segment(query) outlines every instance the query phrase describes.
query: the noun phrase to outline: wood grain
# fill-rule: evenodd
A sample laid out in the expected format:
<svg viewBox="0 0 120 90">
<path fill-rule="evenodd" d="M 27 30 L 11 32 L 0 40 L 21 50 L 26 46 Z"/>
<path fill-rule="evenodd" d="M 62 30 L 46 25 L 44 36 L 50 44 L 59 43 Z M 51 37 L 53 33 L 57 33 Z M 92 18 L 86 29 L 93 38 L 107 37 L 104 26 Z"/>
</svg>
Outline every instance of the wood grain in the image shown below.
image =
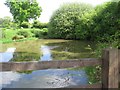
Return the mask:
<svg viewBox="0 0 120 90">
<path fill-rule="evenodd" d="M 0 66 L 3 68 L 0 68 L 0 71 L 18 71 L 33 70 L 37 70 L 48 69 L 52 68 L 53 69 L 65 68 L 74 67 L 81 67 L 90 66 L 99 65 L 101 64 L 101 60 L 100 60 L 93 58 L 85 58 L 83 59 L 66 60 L 62 60 L 50 61 L 44 61 L 34 62 L 36 61 L 28 62 L 8 62 L 0 63 Z"/>
</svg>

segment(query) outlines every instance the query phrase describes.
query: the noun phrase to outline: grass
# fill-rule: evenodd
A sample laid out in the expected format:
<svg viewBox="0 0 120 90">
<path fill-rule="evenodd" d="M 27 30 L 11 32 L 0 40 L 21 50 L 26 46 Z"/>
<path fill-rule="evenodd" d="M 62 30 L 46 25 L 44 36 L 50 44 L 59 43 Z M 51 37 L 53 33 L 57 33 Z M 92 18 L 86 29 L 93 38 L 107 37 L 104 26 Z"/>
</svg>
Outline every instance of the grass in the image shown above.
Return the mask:
<svg viewBox="0 0 120 90">
<path fill-rule="evenodd" d="M 2 34 L 5 35 L 1 38 L 0 39 L 0 43 L 4 43 L 2 44 L 6 43 L 19 42 L 29 40 L 36 40 L 38 38 L 32 37 L 32 35 L 31 30 L 34 30 L 32 29 L 4 29 L 6 28 L 2 29 Z M 13 41 L 12 39 L 16 34 L 17 36 L 17 32 L 21 30 L 24 30 L 28 32 L 29 32 L 30 36 L 26 38 L 22 39 L 20 39 Z"/>
<path fill-rule="evenodd" d="M 18 42 L 26 40 L 33 40 L 37 38 L 47 38 L 47 30 L 49 29 L 45 28 L 41 29 L 31 28 L 15 29 L 10 28 L 12 29 L 0 28 L 0 32 L 2 33 L 0 40 L 0 43 L 8 43 L 15 42 L 11 39 L 15 36 L 19 36 L 18 35 L 26 37 L 23 39 L 19 39 L 15 41 Z M 27 33 L 27 37 L 26 35 Z"/>
<path fill-rule="evenodd" d="M 84 69 L 86 72 L 88 76 L 89 82 L 89 84 L 100 83 L 101 83 L 101 66 L 91 66 L 87 67 L 84 67 Z"/>
<path fill-rule="evenodd" d="M 5 33 L 5 38 L 7 39 L 11 39 L 15 34 L 16 36 L 17 30 L 9 29 L 8 29 L 4 31 Z"/>
</svg>

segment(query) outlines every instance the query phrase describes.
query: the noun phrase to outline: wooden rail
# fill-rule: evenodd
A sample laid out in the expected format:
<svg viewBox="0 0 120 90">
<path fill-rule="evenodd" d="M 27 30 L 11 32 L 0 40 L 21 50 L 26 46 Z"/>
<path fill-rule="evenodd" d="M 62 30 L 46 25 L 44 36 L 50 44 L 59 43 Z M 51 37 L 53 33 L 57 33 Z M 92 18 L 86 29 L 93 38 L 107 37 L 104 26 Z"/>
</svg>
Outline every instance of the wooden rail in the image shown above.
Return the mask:
<svg viewBox="0 0 120 90">
<path fill-rule="evenodd" d="M 50 61 L 44 61 L 34 62 L 36 61 L 28 62 L 8 62 L 0 63 L 0 66 L 3 68 L 0 68 L 0 71 L 18 71 L 33 70 L 37 70 L 46 69 L 55 68 L 53 69 L 62 68 L 77 67 L 81 67 L 90 66 L 99 65 L 101 64 L 101 60 L 100 60 L 93 58 L 87 58 L 83 59 L 78 59 L 70 60 L 66 60 L 60 61 L 62 60 Z"/>
<path fill-rule="evenodd" d="M 30 62 L 8 62 L 0 63 L 0 71 L 17 71 L 34 70 L 49 69 L 52 68 L 61 68 L 78 67 L 82 67 L 89 66 L 102 65 L 102 83 L 100 84 L 88 85 L 75 87 L 78 88 L 102 88 L 100 89 L 107 88 L 120 88 L 120 84 L 119 86 L 120 80 L 120 50 L 116 49 L 105 49 L 104 51 L 103 49 L 103 53 L 102 56 L 100 60 L 95 58 L 88 58 L 80 59 L 68 60 L 60 61 L 62 60 L 50 61 L 44 61 L 34 62 L 36 61 Z"/>
</svg>

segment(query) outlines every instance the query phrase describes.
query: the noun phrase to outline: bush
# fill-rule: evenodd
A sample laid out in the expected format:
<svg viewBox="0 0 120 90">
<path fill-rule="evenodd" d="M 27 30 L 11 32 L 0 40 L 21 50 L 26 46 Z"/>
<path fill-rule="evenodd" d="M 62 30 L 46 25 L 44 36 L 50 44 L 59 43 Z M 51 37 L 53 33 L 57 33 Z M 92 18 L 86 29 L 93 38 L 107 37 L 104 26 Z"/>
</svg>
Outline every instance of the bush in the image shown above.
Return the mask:
<svg viewBox="0 0 120 90">
<path fill-rule="evenodd" d="M 41 31 L 41 33 L 43 36 L 47 36 L 48 34 L 48 29 L 47 28 L 43 28 Z"/>
<path fill-rule="evenodd" d="M 120 49 L 120 30 L 116 32 L 111 38 L 111 42 L 109 43 L 111 43 L 113 47 Z"/>
<path fill-rule="evenodd" d="M 48 24 L 46 23 L 42 23 L 38 21 L 35 20 L 33 23 L 32 29 L 33 28 L 39 28 L 40 29 L 49 27 L 48 26 Z"/>
<path fill-rule="evenodd" d="M 42 36 L 41 31 L 39 30 L 35 30 L 34 32 L 34 36 L 38 38 L 41 38 Z"/>
<path fill-rule="evenodd" d="M 59 8 L 59 9 L 54 12 L 50 20 L 48 27 L 49 31 L 48 31 L 50 39 L 51 38 L 56 38 L 71 39 L 76 39 L 76 28 L 79 24 L 80 23 L 81 23 L 80 19 L 82 15 L 86 12 L 90 11 L 92 8 L 92 6 L 87 4 L 79 3 L 81 4 L 75 3 L 68 3 L 70 4 L 65 4 Z"/>
<path fill-rule="evenodd" d="M 22 22 L 20 26 L 21 27 L 25 28 L 29 28 L 29 24 L 30 26 L 29 22 Z"/>
<path fill-rule="evenodd" d="M 19 24 L 14 22 L 12 22 L 9 24 L 10 28 L 17 29 L 19 28 Z"/>
<path fill-rule="evenodd" d="M 116 33 L 116 32 L 120 30 L 120 14 L 119 12 L 120 8 L 119 10 L 120 6 L 120 2 L 108 2 L 106 3 L 96 7 L 95 8 L 94 10 L 88 13 L 85 13 L 85 15 L 83 15 L 81 19 L 81 24 L 80 22 L 77 28 L 77 38 L 80 39 L 82 38 L 83 39 L 98 41 L 103 41 L 104 43 L 104 41 L 108 42 L 110 37 Z"/>
<path fill-rule="evenodd" d="M 9 39 L 9 40 L 12 39 L 13 36 L 17 34 L 16 33 L 19 31 L 12 29 L 1 29 L 5 32 L 3 32 L 5 36 L 5 37 L 2 38 Z"/>
<path fill-rule="evenodd" d="M 17 33 L 17 34 L 25 37 L 26 38 L 30 36 L 30 32 L 27 30 L 19 30 Z"/>
<path fill-rule="evenodd" d="M 34 34 L 34 36 L 38 38 L 42 38 L 47 37 L 48 33 L 48 29 L 46 28 L 42 28 L 44 29 L 34 29 L 30 31 Z"/>
<path fill-rule="evenodd" d="M 10 28 L 10 24 L 12 23 L 12 19 L 9 17 L 7 16 L 3 18 L 0 18 L 0 28 Z"/>
</svg>

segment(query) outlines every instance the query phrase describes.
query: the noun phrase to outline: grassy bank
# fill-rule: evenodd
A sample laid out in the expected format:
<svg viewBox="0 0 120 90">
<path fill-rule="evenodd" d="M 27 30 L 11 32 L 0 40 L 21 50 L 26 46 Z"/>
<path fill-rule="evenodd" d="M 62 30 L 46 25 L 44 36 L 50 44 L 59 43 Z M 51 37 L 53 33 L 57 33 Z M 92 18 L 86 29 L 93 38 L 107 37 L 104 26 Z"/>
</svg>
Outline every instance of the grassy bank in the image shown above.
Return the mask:
<svg viewBox="0 0 120 90">
<path fill-rule="evenodd" d="M 39 38 L 46 38 L 47 36 L 47 28 L 39 29 L 32 28 L 20 29 L 10 29 L 2 28 L 0 29 L 2 33 L 0 40 L 0 43 L 6 43 L 17 42 L 29 40 L 35 40 Z"/>
</svg>

